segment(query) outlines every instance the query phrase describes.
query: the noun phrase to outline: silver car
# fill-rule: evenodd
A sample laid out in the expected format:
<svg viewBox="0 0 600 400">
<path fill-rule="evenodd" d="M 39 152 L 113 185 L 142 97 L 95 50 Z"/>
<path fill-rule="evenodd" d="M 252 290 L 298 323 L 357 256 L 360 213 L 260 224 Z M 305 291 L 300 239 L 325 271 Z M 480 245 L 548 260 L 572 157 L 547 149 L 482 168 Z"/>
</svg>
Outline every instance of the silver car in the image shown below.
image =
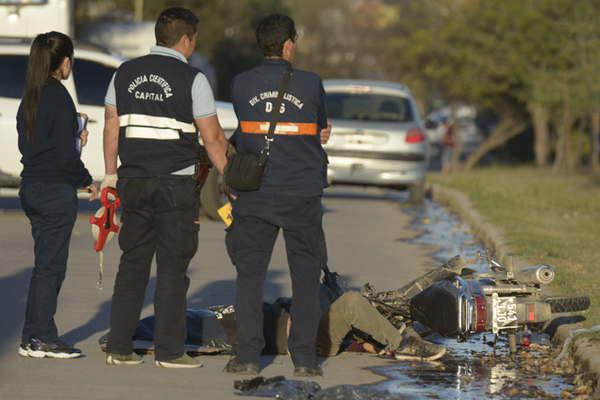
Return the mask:
<svg viewBox="0 0 600 400">
<path fill-rule="evenodd" d="M 329 158 L 328 179 L 333 183 L 343 183 L 399 187 L 408 187 L 411 192 L 411 200 L 422 201 L 423 186 L 428 164 L 429 148 L 425 131 L 414 100 L 408 88 L 401 84 L 389 82 L 360 80 L 324 80 L 324 87 L 326 92 L 328 117 L 333 126 L 331 138 L 325 149 Z"/>
</svg>

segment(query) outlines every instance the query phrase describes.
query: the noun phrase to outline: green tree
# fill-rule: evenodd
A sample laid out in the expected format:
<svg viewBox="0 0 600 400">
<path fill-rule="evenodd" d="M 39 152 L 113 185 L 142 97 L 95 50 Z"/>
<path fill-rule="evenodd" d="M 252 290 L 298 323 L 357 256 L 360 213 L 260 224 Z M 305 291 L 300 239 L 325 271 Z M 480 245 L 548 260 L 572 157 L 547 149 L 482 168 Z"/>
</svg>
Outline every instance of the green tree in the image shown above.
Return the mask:
<svg viewBox="0 0 600 400">
<path fill-rule="evenodd" d="M 467 160 L 465 166 L 470 169 L 487 153 L 521 132 L 531 120 L 534 126 L 536 163 L 546 165 L 550 152 L 550 123 L 557 128 L 557 139 L 555 166 L 566 169 L 573 168 L 578 156 L 572 152 L 571 133 L 574 124 L 591 108 L 595 109 L 598 78 L 598 16 L 598 2 L 593 0 L 570 1 L 566 0 L 506 0 L 499 2 L 468 0 L 442 1 L 425 0 L 418 2 L 396 2 L 397 19 L 390 29 L 389 51 L 379 48 L 386 66 L 420 84 L 426 92 L 440 91 L 446 99 L 466 100 L 483 108 L 493 108 L 500 119 L 496 128 Z"/>
</svg>

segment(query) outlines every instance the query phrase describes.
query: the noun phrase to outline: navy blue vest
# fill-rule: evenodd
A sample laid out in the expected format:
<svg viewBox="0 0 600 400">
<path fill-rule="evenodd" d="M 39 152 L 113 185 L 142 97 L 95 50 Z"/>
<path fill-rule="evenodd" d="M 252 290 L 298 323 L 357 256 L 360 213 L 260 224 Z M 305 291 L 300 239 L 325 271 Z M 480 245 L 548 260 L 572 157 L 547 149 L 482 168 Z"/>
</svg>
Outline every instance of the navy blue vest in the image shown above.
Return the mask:
<svg viewBox="0 0 600 400">
<path fill-rule="evenodd" d="M 275 139 L 271 146 L 270 155 L 261 187 L 258 191 L 308 197 L 321 195 L 326 182 L 327 157 L 320 142 L 320 130 L 326 126 L 325 95 L 320 77 L 313 73 L 294 69 L 281 108 L 282 114 L 275 133 Z M 237 150 L 243 152 L 259 152 L 264 148 L 265 142 L 264 137 L 267 132 L 278 92 L 285 70 L 290 64 L 283 60 L 266 60 L 259 66 L 235 77 L 232 83 L 232 101 L 239 123 L 234 139 Z"/>
<path fill-rule="evenodd" d="M 117 71 L 115 81 L 116 99 L 120 125 L 119 142 L 119 156 L 121 163 L 118 172 L 119 177 L 153 177 L 169 174 L 195 164 L 201 150 L 193 117 L 191 91 L 192 84 L 198 70 L 175 58 L 159 55 L 145 55 L 122 64 Z"/>
</svg>

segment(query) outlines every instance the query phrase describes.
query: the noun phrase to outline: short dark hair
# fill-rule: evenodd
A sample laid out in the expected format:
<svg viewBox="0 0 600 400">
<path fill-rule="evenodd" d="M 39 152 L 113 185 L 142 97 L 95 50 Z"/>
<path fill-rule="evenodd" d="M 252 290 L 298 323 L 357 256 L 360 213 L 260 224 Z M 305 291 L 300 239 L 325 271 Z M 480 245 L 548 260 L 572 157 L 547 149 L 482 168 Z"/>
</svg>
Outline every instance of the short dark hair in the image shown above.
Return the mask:
<svg viewBox="0 0 600 400">
<path fill-rule="evenodd" d="M 294 22 L 288 15 L 272 14 L 261 20 L 256 29 L 256 36 L 258 44 L 262 47 L 264 56 L 282 56 L 283 48 L 284 43 L 289 39 L 295 41 L 297 36 Z"/>
<path fill-rule="evenodd" d="M 198 17 L 193 12 L 188 9 L 180 7 L 172 7 L 163 10 L 156 21 L 155 30 L 155 36 L 157 45 L 171 47 L 178 43 L 182 36 L 186 35 L 191 39 L 197 31 L 197 25 L 199 21 Z"/>
</svg>

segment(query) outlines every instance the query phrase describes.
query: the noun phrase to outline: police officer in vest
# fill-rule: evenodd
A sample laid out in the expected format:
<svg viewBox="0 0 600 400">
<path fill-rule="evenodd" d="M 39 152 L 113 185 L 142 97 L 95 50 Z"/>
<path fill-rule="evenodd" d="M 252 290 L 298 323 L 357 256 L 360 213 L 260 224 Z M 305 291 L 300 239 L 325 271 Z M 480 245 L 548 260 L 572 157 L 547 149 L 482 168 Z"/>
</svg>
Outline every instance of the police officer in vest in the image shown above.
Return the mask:
<svg viewBox="0 0 600 400">
<path fill-rule="evenodd" d="M 190 10 L 175 7 L 163 10 L 155 25 L 156 44 L 148 55 L 126 62 L 117 70 L 107 92 L 104 135 L 104 151 L 106 174 L 102 187 L 116 186 L 123 205 L 122 226 L 119 238 L 122 254 L 113 294 L 111 312 L 111 329 L 106 361 L 110 365 L 142 363 L 142 359 L 132 351 L 132 337 L 142 309 L 152 259 L 156 255 L 157 281 L 154 302 L 156 318 L 155 334 L 156 366 L 179 368 L 198 367 L 202 364 L 184 354 L 186 297 L 189 281 L 186 272 L 189 262 L 197 250 L 198 240 L 199 185 L 194 178 L 196 163 L 204 150 L 220 173 L 226 164 L 227 141 L 218 121 L 212 92 L 204 74 L 186 63 L 196 47 L 198 19 Z M 117 155 L 122 161 L 117 173 Z M 198 130 L 205 146 L 199 145 Z"/>
<path fill-rule="evenodd" d="M 238 192 L 233 205 L 233 222 L 226 235 L 226 243 L 229 255 L 237 270 L 236 297 L 235 301 L 238 347 L 236 356 L 229 361 L 225 370 L 232 373 L 253 374 L 258 372 L 260 354 L 264 346 L 262 313 L 263 287 L 274 244 L 279 231 L 283 230 L 292 283 L 291 329 L 288 345 L 297 376 L 313 376 L 322 374 L 316 358 L 315 342 L 319 318 L 319 276 L 327 257 L 322 222 L 322 207 L 321 198 L 326 181 L 327 157 L 320 142 L 329 136 L 325 106 L 325 95 L 320 77 L 313 73 L 292 68 L 287 89 L 284 94 L 278 123 L 270 144 L 270 154 L 260 188 L 256 191 Z M 255 33 L 266 58 L 260 65 L 235 77 L 232 83 L 232 100 L 239 123 L 234 139 L 237 151 L 258 153 L 264 148 L 270 120 L 273 116 L 278 90 L 295 52 L 296 30 L 292 19 L 283 15 L 271 15 L 260 22 Z"/>
</svg>

